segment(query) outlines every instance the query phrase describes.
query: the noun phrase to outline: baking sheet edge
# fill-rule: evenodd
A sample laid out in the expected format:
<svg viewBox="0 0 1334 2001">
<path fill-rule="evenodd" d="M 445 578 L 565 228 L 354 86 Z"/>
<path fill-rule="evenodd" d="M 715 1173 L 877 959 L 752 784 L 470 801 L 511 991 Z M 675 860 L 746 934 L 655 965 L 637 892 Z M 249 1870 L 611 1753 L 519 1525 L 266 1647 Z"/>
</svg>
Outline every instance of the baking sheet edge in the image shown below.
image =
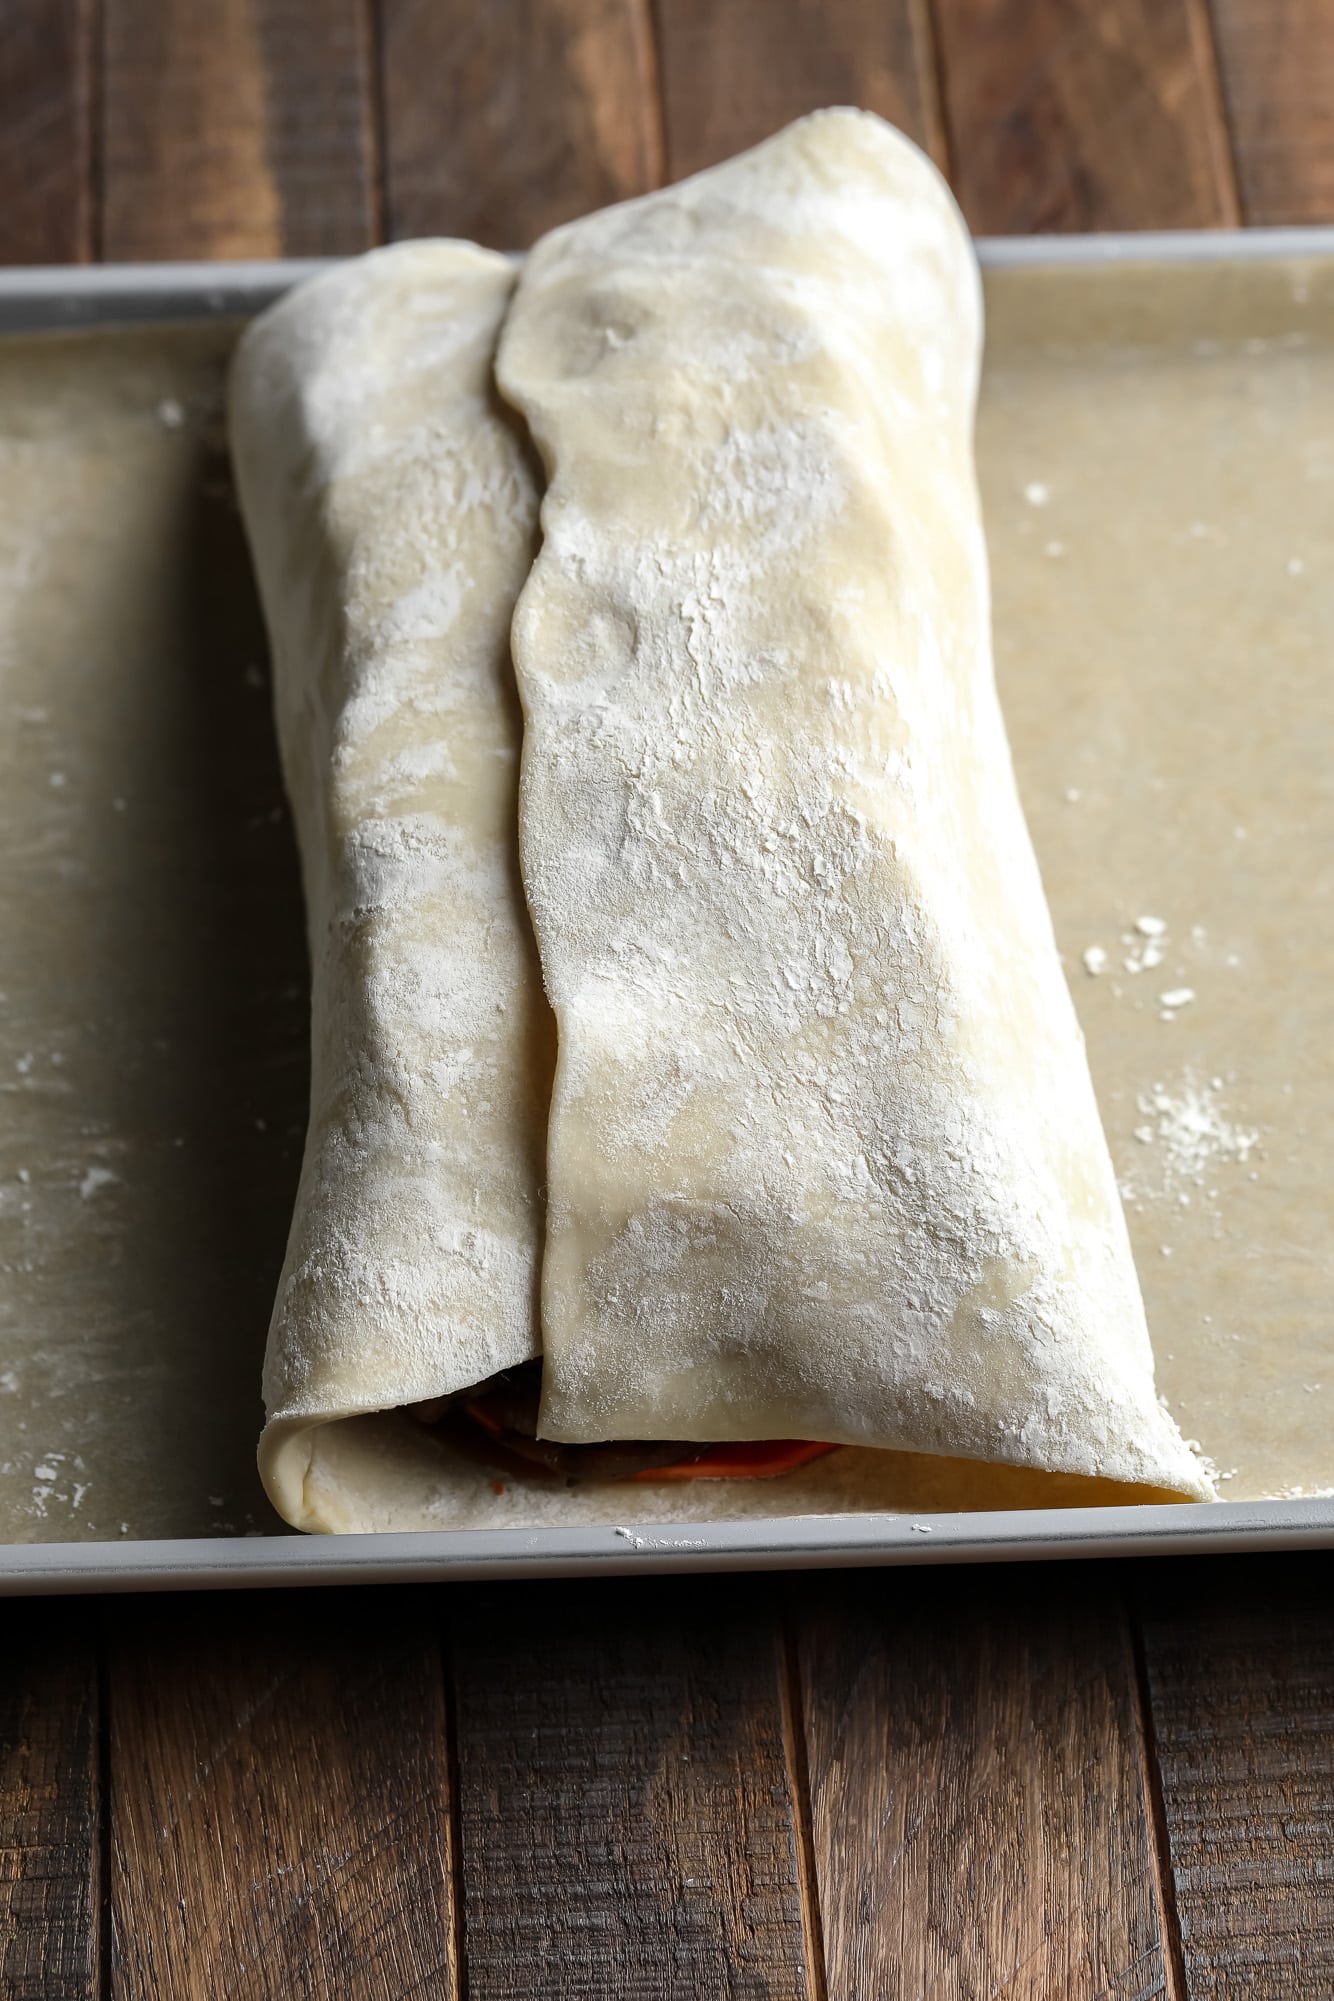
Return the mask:
<svg viewBox="0 0 1334 2001">
<path fill-rule="evenodd" d="M 901 1517 L 882 1515 L 796 1517 L 655 1527 L 387 1533 L 319 1538 L 298 1535 L 152 1541 L 0 1545 L 0 1595 L 487 1580 L 550 1577 L 1040 1560 L 1251 1552 L 1334 1547 L 1334 1499 L 1314 1499 Z M 16 268 L 0 271 L 0 333 L 54 331 L 143 321 L 248 316 L 333 259 Z M 1250 262 L 1276 256 L 1334 256 L 1334 227 L 1286 228 L 982 239 L 976 247 L 983 267 Z"/>
</svg>

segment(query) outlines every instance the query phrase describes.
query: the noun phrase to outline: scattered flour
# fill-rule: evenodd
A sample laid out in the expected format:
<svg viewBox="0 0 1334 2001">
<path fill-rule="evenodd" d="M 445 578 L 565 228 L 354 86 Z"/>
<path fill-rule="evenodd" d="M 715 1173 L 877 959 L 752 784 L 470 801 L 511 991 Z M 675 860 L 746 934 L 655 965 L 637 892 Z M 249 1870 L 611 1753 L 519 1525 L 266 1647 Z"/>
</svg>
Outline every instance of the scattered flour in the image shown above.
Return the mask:
<svg viewBox="0 0 1334 2001">
<path fill-rule="evenodd" d="M 112 1170 L 92 1164 L 84 1173 L 79 1184 L 79 1194 L 85 1200 L 90 1199 L 100 1188 L 117 1183 L 119 1178 Z"/>
<path fill-rule="evenodd" d="M 1089 945 L 1082 954 L 1082 962 L 1087 973 L 1093 976 L 1098 976 L 1105 970 L 1108 960 L 1107 952 L 1099 945 Z"/>
<path fill-rule="evenodd" d="M 1259 1140 L 1258 1131 L 1237 1125 L 1224 1115 L 1219 1094 L 1221 1079 L 1202 1084 L 1189 1071 L 1173 1089 L 1157 1083 L 1138 1097 L 1137 1104 L 1146 1121 L 1135 1128 L 1134 1136 L 1142 1145 L 1155 1147 L 1160 1181 L 1156 1189 L 1137 1186 L 1124 1190 L 1128 1197 L 1150 1195 L 1179 1197 L 1184 1182 L 1203 1187 L 1219 1164 L 1231 1161 L 1244 1165 Z"/>
<path fill-rule="evenodd" d="M 627 1527 L 618 1526 L 613 1529 L 615 1535 L 625 1541 L 636 1551 L 669 1552 L 707 1548 L 707 1541 L 702 1538 L 691 1539 L 670 1535 L 641 1535 Z"/>
</svg>

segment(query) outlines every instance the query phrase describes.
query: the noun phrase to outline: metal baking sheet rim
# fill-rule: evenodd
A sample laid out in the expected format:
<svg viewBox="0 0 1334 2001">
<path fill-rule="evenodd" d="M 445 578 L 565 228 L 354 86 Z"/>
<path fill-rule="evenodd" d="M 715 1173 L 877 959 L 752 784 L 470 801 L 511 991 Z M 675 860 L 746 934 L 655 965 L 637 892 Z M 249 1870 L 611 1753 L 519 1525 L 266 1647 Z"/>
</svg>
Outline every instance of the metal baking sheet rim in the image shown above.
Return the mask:
<svg viewBox="0 0 1334 2001">
<path fill-rule="evenodd" d="M 257 312 L 296 283 L 331 265 L 331 259 L 290 259 L 269 261 L 14 267 L 0 271 L 0 333 L 75 329 L 148 320 L 245 316 Z M 1165 263 L 1222 263 L 1279 257 L 1334 256 L 1334 227 L 1289 227 L 1209 231 L 1127 232 L 1061 237 L 982 238 L 976 245 L 984 268 Z"/>
<path fill-rule="evenodd" d="M 100 1592 L 494 1580 L 527 1578 L 1042 1560 L 1271 1551 L 1334 1547 L 1334 1499 L 1309 1499 L 923 1516 L 836 1515 L 628 1528 L 433 1531 L 315 1538 L 300 1535 L 158 1541 L 0 1545 L 0 1594 L 34 1596 Z M 332 260 L 284 260 L 268 262 L 28 267 L 0 271 L 0 333 L 71 330 L 149 320 L 247 316 Z M 1256 261 L 1270 257 L 1334 256 L 1334 228 L 1283 228 L 1232 231 L 1122 233 L 1080 237 L 989 239 L 977 244 L 983 267 Z"/>
</svg>

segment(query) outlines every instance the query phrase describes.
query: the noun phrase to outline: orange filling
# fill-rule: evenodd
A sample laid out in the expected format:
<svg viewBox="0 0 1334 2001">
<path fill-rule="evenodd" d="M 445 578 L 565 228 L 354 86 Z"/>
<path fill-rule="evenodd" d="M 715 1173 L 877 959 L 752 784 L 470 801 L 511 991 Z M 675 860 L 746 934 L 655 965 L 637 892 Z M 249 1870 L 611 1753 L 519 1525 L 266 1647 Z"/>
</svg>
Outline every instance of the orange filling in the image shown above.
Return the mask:
<svg viewBox="0 0 1334 2001">
<path fill-rule="evenodd" d="M 560 1447 L 562 1458 L 573 1467 L 585 1453 L 588 1473 L 605 1481 L 642 1483 L 699 1479 L 767 1478 L 785 1474 L 839 1448 L 824 1442 L 792 1440 L 734 1441 L 696 1445 L 684 1441 L 676 1445 L 655 1441 L 646 1447 L 656 1462 L 628 1472 L 607 1464 L 607 1454 L 616 1447 Z M 515 1458 L 528 1463 L 533 1446 L 526 1429 L 515 1428 L 513 1406 L 490 1407 L 484 1394 L 462 1400 L 462 1414 L 500 1447 L 506 1458 Z M 677 1451 L 681 1457 L 664 1460 L 664 1455 Z M 634 1450 L 632 1446 L 622 1446 L 621 1452 Z"/>
<path fill-rule="evenodd" d="M 708 1447 L 697 1457 L 677 1464 L 648 1469 L 628 1476 L 631 1481 L 686 1480 L 697 1478 L 765 1478 L 787 1473 L 838 1448 L 831 1443 L 781 1440 L 777 1441 L 742 1441 L 718 1443 Z"/>
</svg>

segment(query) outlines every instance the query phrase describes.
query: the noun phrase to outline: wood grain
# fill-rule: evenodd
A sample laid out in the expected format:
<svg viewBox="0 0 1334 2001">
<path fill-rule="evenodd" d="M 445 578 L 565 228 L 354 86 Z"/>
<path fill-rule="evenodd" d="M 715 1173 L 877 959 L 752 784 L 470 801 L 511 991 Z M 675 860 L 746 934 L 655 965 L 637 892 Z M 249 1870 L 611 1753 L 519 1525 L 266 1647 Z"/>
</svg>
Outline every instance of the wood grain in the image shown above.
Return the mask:
<svg viewBox="0 0 1334 2001">
<path fill-rule="evenodd" d="M 104 255 L 114 259 L 233 258 L 335 254 L 363 249 L 375 239 L 375 212 L 370 39 L 362 0 L 104 0 Z"/>
<path fill-rule="evenodd" d="M 927 0 L 656 0 L 668 173 L 674 179 L 713 164 L 758 141 L 807 111 L 830 104 L 854 104 L 879 112 L 947 164 Z"/>
<path fill-rule="evenodd" d="M 96 1668 L 87 1609 L 18 1604 L 0 1607 L 0 2001 L 93 2001 L 97 1975 L 98 1784 Z"/>
<path fill-rule="evenodd" d="M 958 2001 L 1049 2001 L 1144 2001 L 1168 1994 L 1153 1878 L 1151 1831 L 1143 1799 L 1134 1660 L 1128 1622 L 1107 1581 L 1064 1567 L 1026 1575 L 949 1571 L 912 1577 L 894 1573 L 814 1588 L 797 1621 L 797 1647 L 829 2001 L 919 2001 L 930 1994 Z"/>
<path fill-rule="evenodd" d="M 970 225 L 981 234 L 1206 226 L 1236 222 L 1236 201 L 1204 0 L 935 0 L 955 187 Z"/>
<path fill-rule="evenodd" d="M 112 1992 L 115 2001 L 275 2001 L 384 2001 L 384 1996 L 455 1993 L 447 1848 L 448 1766 L 441 1666 L 427 1598 L 391 1593 L 309 1592 L 121 1606 L 114 1616 L 108 1654 L 111 1836 Z"/>
<path fill-rule="evenodd" d="M 1334 1992 L 1334 1557 L 1316 1553 L 1300 1558 L 1257 1557 L 1188 1567 L 1175 1564 L 1150 1587 L 1144 1613 L 1144 1646 L 1156 1753 L 1190 2001 L 1327 2001 Z"/>
<path fill-rule="evenodd" d="M 579 213 L 644 192 L 661 178 L 661 145 L 647 0 L 487 0 L 381 0 L 388 235 L 395 238 L 437 233 L 470 237 L 500 248 L 524 247 L 546 229 Z"/>
<path fill-rule="evenodd" d="M 93 253 L 91 62 L 92 52 L 92 0 L 4 0 L 0 8 L 0 189 L 0 265 L 84 261 Z"/>
<path fill-rule="evenodd" d="M 746 1582 L 525 1586 L 522 1593 L 478 1594 L 455 1625 L 453 1658 L 469 2001 L 761 2001 L 797 2001 L 808 1994 L 792 1799 L 784 1760 L 780 1650 L 770 1591 Z"/>
<path fill-rule="evenodd" d="M 1334 223 L 1334 9 L 1327 0 L 1214 0 L 1213 12 L 1244 220 L 1251 224 Z"/>
</svg>

